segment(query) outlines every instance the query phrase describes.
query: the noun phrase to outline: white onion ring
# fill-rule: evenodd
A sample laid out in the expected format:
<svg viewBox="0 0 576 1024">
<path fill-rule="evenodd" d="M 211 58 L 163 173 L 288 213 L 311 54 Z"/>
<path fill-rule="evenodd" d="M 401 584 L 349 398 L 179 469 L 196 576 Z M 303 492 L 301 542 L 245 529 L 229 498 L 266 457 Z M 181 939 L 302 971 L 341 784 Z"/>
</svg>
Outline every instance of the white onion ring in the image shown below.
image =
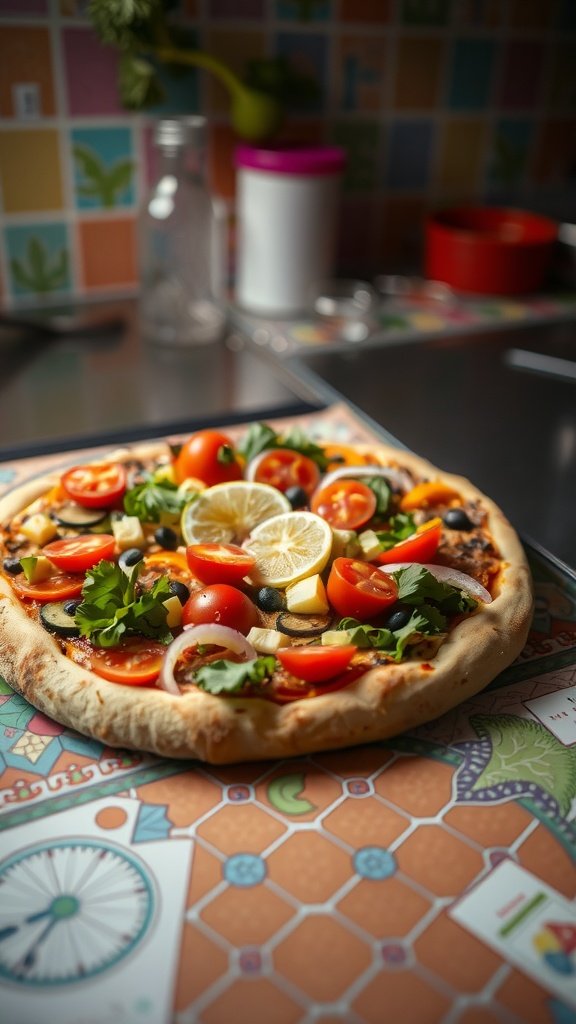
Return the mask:
<svg viewBox="0 0 576 1024">
<path fill-rule="evenodd" d="M 318 489 L 326 487 L 341 478 L 352 478 L 357 479 L 363 476 L 374 477 L 382 477 L 386 479 L 394 486 L 405 492 L 409 490 L 414 486 L 413 481 L 406 471 L 393 467 L 388 467 L 377 465 L 369 465 L 365 464 L 357 466 L 344 466 L 334 470 L 323 477 Z"/>
<path fill-rule="evenodd" d="M 451 584 L 457 588 L 467 592 L 475 598 L 487 604 L 492 602 L 492 598 L 488 590 L 470 576 L 460 571 L 447 566 L 432 564 L 425 564 L 410 562 L 403 562 L 377 566 L 381 571 L 390 574 L 417 564 L 428 571 L 439 581 Z"/>
<path fill-rule="evenodd" d="M 188 648 L 201 644 L 213 644 L 227 649 L 239 655 L 243 655 L 246 661 L 257 658 L 257 652 L 242 633 L 234 629 L 215 623 L 185 626 L 183 631 L 168 647 L 165 653 L 158 681 L 160 688 L 173 695 L 180 696 L 181 692 L 174 675 L 174 667 L 181 654 Z"/>
</svg>

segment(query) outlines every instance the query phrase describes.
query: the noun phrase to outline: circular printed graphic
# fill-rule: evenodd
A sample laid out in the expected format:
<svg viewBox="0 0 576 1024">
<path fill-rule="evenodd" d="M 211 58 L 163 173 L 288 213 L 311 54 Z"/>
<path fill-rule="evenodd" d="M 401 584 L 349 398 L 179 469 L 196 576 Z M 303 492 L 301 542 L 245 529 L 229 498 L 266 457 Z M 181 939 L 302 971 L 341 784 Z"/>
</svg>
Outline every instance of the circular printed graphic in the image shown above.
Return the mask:
<svg viewBox="0 0 576 1024">
<path fill-rule="evenodd" d="M 111 844 L 91 840 L 78 839 L 33 845 L 0 863 L 0 978 L 27 985 L 64 985 L 86 979 L 111 967 L 130 953 L 145 935 L 153 914 L 154 896 L 151 880 L 143 865 L 131 854 Z"/>
</svg>

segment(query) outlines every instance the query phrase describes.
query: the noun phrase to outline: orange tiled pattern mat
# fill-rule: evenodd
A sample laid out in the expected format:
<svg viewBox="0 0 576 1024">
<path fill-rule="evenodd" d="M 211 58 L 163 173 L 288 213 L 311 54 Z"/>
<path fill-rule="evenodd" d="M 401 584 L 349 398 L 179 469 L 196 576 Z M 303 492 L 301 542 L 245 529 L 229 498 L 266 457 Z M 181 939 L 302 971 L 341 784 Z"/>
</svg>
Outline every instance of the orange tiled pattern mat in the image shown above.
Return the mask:
<svg viewBox="0 0 576 1024">
<path fill-rule="evenodd" d="M 437 721 L 390 742 L 292 760 L 223 767 L 184 765 L 102 748 L 46 719 L 3 685 L 0 689 L 0 830 L 114 793 L 139 802 L 132 843 L 190 838 L 194 845 L 174 988 L 174 1021 L 208 1024 L 379 1022 L 467 1024 L 566 1024 L 575 1012 L 449 917 L 451 903 L 504 858 L 511 858 L 571 900 L 576 894 L 574 810 L 576 793 L 576 747 L 564 744 L 526 713 L 526 701 L 576 684 L 576 586 L 543 556 L 532 559 L 538 602 L 532 631 L 525 651 L 492 688 Z M 336 407 L 314 418 L 315 431 L 360 438 L 367 432 L 344 408 Z"/>
</svg>

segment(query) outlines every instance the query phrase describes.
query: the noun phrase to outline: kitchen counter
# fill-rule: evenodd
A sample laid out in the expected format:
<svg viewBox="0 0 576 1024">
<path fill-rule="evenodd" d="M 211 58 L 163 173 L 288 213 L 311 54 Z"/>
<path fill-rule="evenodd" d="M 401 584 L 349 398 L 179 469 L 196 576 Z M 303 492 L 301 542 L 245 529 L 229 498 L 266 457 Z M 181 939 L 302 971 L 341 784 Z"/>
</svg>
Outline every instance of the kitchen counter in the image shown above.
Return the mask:
<svg viewBox="0 0 576 1024">
<path fill-rule="evenodd" d="M 560 322 L 502 327 L 432 337 L 418 336 L 338 347 L 302 348 L 287 357 L 282 346 L 265 346 L 233 329 L 221 343 L 181 350 L 149 345 L 140 339 L 134 303 L 126 302 L 95 310 L 121 314 L 122 325 L 58 337 L 0 335 L 0 460 L 35 451 L 63 450 L 88 444 L 193 430 L 204 422 L 282 414 L 303 401 L 318 407 L 344 398 L 391 436 L 447 470 L 466 475 L 498 502 L 520 532 L 572 566 L 576 566 L 576 532 L 573 525 L 576 500 L 576 322 L 572 317 Z"/>
</svg>

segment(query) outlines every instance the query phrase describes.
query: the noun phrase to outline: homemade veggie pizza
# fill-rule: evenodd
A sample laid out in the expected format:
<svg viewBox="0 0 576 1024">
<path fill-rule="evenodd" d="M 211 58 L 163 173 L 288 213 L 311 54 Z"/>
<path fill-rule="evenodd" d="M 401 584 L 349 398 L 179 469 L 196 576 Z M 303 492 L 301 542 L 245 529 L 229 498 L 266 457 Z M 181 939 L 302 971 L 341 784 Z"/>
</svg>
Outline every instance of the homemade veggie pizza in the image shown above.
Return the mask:
<svg viewBox="0 0 576 1024">
<path fill-rule="evenodd" d="M 234 439 L 216 430 L 199 431 L 177 446 L 164 442 L 129 447 L 22 484 L 0 500 L 0 675 L 44 714 L 108 745 L 221 763 L 289 756 L 382 740 L 437 717 L 483 688 L 522 651 L 533 611 L 531 580 L 521 542 L 500 509 L 466 479 L 445 473 L 415 455 L 377 442 L 342 446 L 312 441 L 298 426 L 279 432 L 267 423 L 254 423 Z"/>
</svg>

